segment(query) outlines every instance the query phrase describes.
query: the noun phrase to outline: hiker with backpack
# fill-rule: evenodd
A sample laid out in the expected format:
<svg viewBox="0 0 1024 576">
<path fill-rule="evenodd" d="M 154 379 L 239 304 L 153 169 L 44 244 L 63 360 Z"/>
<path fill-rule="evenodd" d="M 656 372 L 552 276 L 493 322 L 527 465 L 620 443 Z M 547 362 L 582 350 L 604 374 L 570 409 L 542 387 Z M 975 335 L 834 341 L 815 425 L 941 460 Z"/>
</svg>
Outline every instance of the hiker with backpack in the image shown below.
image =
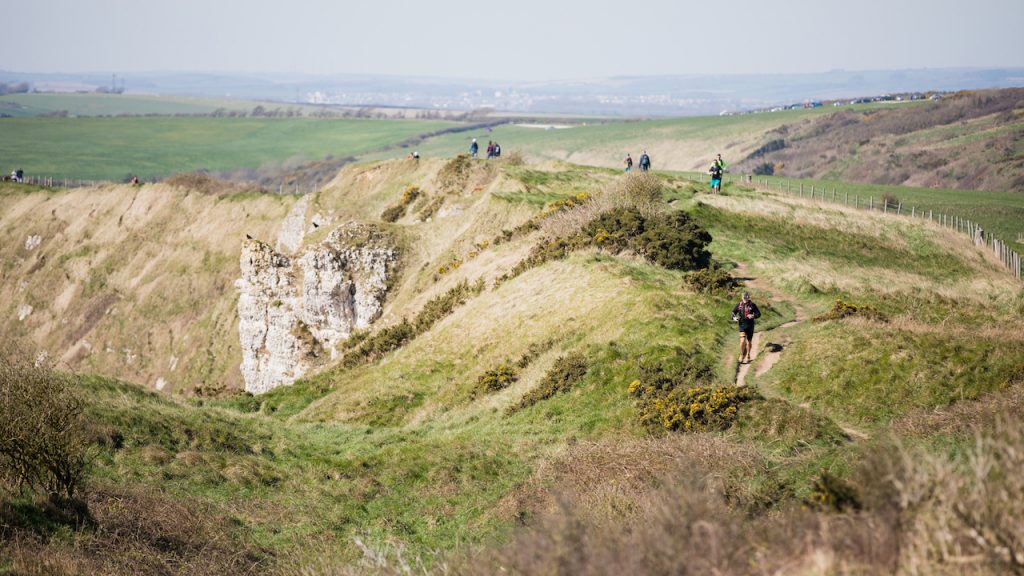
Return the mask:
<svg viewBox="0 0 1024 576">
<path fill-rule="evenodd" d="M 741 351 L 739 364 L 749 363 L 752 349 L 752 342 L 755 324 L 756 319 L 760 317 L 761 314 L 757 306 L 751 300 L 748 292 L 744 291 L 742 294 L 741 300 L 732 311 L 732 320 L 738 322 L 739 332 L 741 340 Z"/>
<path fill-rule="evenodd" d="M 650 168 L 651 165 L 650 158 L 644 149 L 639 159 L 639 167 L 643 172 L 647 172 Z"/>
<path fill-rule="evenodd" d="M 627 173 L 631 172 L 632 167 L 633 165 L 633 161 L 630 154 L 628 152 L 627 155 L 624 161 L 625 167 L 625 172 Z"/>
<path fill-rule="evenodd" d="M 716 159 L 708 171 L 711 177 L 710 182 L 710 186 L 713 193 L 719 193 L 721 190 L 721 186 L 723 171 L 722 167 Z"/>
<path fill-rule="evenodd" d="M 470 147 L 470 154 L 472 158 L 477 158 L 478 154 L 478 149 L 479 147 L 476 138 L 473 138 Z"/>
</svg>

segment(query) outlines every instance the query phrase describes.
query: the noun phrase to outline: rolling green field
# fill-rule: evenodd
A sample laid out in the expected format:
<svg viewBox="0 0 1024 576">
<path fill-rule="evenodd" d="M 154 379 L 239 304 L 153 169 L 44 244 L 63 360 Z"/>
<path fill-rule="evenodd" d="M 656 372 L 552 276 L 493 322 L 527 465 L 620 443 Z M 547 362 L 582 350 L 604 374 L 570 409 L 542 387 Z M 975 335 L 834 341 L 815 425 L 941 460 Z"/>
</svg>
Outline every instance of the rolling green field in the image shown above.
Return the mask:
<svg viewBox="0 0 1024 576">
<path fill-rule="evenodd" d="M 791 110 L 769 113 L 728 116 L 709 116 L 637 121 L 614 121 L 596 124 L 577 125 L 568 128 L 548 129 L 513 124 L 498 126 L 489 132 L 449 134 L 429 139 L 418 148 L 421 153 L 433 156 L 448 156 L 467 152 L 471 137 L 476 137 L 481 144 L 481 156 L 488 140 L 495 140 L 500 143 L 505 154 L 516 151 L 531 157 L 565 159 L 578 153 L 592 160 L 584 163 L 602 166 L 619 167 L 624 156 L 628 152 L 638 157 L 642 149 L 654 150 L 665 145 L 665 151 L 660 157 L 652 152 L 656 168 L 664 165 L 670 147 L 680 148 L 690 143 L 707 143 L 704 152 L 710 156 L 717 146 L 725 146 L 738 140 L 756 139 L 764 132 L 781 125 L 834 112 L 833 107 L 804 110 Z M 399 156 L 398 152 L 391 151 L 368 156 L 368 159 L 391 158 Z M 674 162 L 695 162 L 696 158 L 681 157 Z"/>
<path fill-rule="evenodd" d="M 257 105 L 272 108 L 278 105 L 267 103 L 180 96 L 119 95 L 112 94 L 46 93 L 42 94 L 11 94 L 0 96 L 0 113 L 16 117 L 37 116 L 64 111 L 73 116 L 131 115 L 157 114 L 162 115 L 185 114 L 208 114 L 218 109 L 248 111 Z"/>
<path fill-rule="evenodd" d="M 143 179 L 157 178 L 200 169 L 223 171 L 280 164 L 289 160 L 311 161 L 329 156 L 340 157 L 359 155 L 414 136 L 455 125 L 449 122 L 402 120 L 223 118 L 124 117 L 119 118 L 0 118 L 0 169 L 6 173 L 15 168 L 22 168 L 28 176 L 99 180 L 122 180 L 132 173 Z"/>
<path fill-rule="evenodd" d="M 882 203 L 882 197 L 888 194 L 896 197 L 903 205 L 902 209 L 909 215 L 914 207 L 917 216 L 927 218 L 925 211 L 931 211 L 934 216 L 941 214 L 953 215 L 980 224 L 982 228 L 1020 249 L 1024 247 L 1024 243 L 1016 242 L 1018 234 L 1024 233 L 1024 194 L 1012 192 L 1000 192 L 973 190 L 937 189 L 832 181 L 770 177 L 756 177 L 768 181 L 770 189 L 798 190 L 802 183 L 804 197 L 810 197 L 811 186 L 815 187 L 816 198 L 821 198 L 821 192 L 825 190 L 825 202 L 832 202 L 832 191 L 836 190 L 836 202 L 842 203 L 848 197 L 850 205 L 859 202 L 861 206 L 868 204 L 870 198 L 877 209 Z"/>
</svg>

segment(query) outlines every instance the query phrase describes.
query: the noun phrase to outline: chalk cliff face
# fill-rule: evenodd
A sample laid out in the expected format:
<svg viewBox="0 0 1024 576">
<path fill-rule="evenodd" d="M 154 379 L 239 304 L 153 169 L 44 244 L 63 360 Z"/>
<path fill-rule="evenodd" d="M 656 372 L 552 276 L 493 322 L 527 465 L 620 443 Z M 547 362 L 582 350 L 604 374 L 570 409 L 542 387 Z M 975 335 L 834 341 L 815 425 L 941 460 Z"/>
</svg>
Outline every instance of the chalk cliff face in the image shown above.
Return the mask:
<svg viewBox="0 0 1024 576">
<path fill-rule="evenodd" d="M 337 344 L 354 330 L 367 327 L 380 315 L 385 297 L 393 275 L 397 252 L 389 238 L 373 226 L 351 223 L 337 228 L 320 244 L 308 247 L 292 257 L 282 254 L 259 240 L 248 240 L 243 243 L 240 260 L 241 278 L 235 283 L 239 291 L 239 333 L 243 357 L 241 369 L 247 391 L 258 394 L 293 382 L 310 368 L 325 352 L 333 356 Z"/>
</svg>

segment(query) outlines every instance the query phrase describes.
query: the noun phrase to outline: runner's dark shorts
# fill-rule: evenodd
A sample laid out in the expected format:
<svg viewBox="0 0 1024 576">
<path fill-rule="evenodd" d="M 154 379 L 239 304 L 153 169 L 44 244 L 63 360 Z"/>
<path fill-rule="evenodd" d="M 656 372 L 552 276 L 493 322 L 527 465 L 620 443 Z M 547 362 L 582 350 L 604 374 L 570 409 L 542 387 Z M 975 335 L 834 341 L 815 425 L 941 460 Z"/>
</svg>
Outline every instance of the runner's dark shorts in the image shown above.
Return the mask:
<svg viewBox="0 0 1024 576">
<path fill-rule="evenodd" d="M 750 325 L 752 326 L 746 327 L 740 327 L 739 333 L 745 335 L 748 342 L 752 342 L 752 339 L 754 331 L 754 326 Z"/>
</svg>

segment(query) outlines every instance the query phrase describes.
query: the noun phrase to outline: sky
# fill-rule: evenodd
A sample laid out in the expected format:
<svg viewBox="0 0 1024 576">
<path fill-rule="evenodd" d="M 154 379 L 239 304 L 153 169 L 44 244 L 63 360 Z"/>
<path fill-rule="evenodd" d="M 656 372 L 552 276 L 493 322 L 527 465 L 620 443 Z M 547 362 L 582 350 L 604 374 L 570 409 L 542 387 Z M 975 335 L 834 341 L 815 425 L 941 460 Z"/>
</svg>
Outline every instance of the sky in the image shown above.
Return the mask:
<svg viewBox="0 0 1024 576">
<path fill-rule="evenodd" d="M 0 37 L 0 69 L 19 72 L 138 72 L 153 71 L 330 74 L 346 73 L 512 80 L 566 80 L 628 75 L 749 74 L 962 67 L 1024 67 L 1024 0 L 719 0 L 708 2 L 661 0 L 380 0 L 361 2 L 346 0 L 0 0 L 4 30 Z"/>
</svg>

